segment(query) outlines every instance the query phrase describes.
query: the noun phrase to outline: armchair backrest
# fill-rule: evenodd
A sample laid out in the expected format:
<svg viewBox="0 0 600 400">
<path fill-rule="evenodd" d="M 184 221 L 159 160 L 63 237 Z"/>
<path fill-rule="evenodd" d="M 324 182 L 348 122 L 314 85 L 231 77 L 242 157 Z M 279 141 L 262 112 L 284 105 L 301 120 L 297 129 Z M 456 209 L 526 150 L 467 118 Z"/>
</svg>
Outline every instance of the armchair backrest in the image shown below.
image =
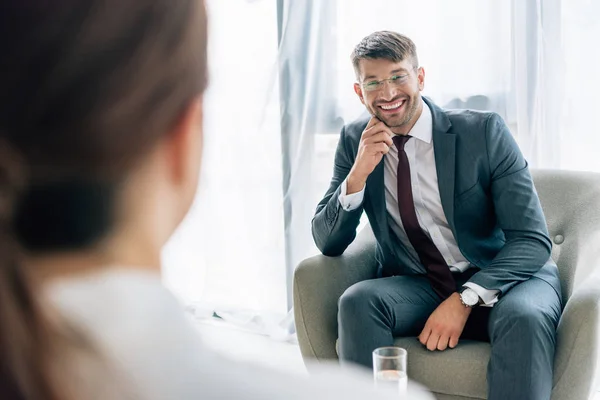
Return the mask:
<svg viewBox="0 0 600 400">
<path fill-rule="evenodd" d="M 559 269 L 564 302 L 568 300 L 574 288 L 588 277 L 600 263 L 600 174 L 596 173 L 555 170 L 532 170 L 533 179 L 547 220 L 550 236 L 553 243 L 552 257 L 557 264 Z"/>
</svg>

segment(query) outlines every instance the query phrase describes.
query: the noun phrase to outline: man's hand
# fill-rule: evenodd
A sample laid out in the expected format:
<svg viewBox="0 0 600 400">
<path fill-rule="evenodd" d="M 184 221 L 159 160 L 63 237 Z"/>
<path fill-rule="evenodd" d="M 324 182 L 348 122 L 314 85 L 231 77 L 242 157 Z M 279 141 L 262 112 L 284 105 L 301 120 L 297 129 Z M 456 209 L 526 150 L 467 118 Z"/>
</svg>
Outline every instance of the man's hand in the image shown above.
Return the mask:
<svg viewBox="0 0 600 400">
<path fill-rule="evenodd" d="M 372 117 L 362 134 L 355 162 L 348 176 L 347 183 L 347 194 L 352 194 L 361 191 L 364 187 L 369 176 L 382 159 L 384 155 L 388 153 L 389 149 L 394 143 L 391 138 L 393 134 L 389 128 L 381 121 L 377 117 Z"/>
<path fill-rule="evenodd" d="M 459 293 L 453 293 L 450 297 L 440 304 L 436 310 L 431 314 L 418 338 L 421 343 L 427 347 L 430 351 L 439 350 L 445 350 L 448 346 L 452 348 L 456 347 L 465 325 L 472 309 L 463 305 Z"/>
</svg>

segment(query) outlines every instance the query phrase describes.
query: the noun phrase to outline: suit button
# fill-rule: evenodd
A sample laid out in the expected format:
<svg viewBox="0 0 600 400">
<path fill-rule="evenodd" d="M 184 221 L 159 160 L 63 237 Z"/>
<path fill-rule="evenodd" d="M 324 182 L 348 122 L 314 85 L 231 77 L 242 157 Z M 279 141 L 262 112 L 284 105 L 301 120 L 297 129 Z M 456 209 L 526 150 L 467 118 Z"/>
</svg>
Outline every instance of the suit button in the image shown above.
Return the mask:
<svg viewBox="0 0 600 400">
<path fill-rule="evenodd" d="M 561 235 L 556 235 L 554 239 L 554 243 L 557 244 L 562 244 L 564 241 L 564 237 Z"/>
</svg>

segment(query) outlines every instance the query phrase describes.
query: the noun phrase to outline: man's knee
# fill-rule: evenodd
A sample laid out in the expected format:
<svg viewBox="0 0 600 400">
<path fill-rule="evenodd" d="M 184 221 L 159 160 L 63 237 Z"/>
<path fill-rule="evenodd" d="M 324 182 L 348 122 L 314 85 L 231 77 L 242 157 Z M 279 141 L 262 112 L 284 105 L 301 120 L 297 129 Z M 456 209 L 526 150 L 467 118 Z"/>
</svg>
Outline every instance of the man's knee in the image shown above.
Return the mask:
<svg viewBox="0 0 600 400">
<path fill-rule="evenodd" d="M 556 330 L 557 317 L 551 309 L 536 304 L 524 303 L 522 304 L 513 304 L 507 307 L 502 310 L 503 314 L 501 318 L 495 318 L 491 329 L 494 336 L 502 335 L 511 333 L 525 338 L 526 337 L 534 340 L 538 338 L 554 338 Z"/>
<path fill-rule="evenodd" d="M 361 281 L 348 288 L 341 296 L 338 301 L 339 313 L 343 315 L 355 316 L 367 313 L 380 305 L 380 295 L 374 285 L 369 281 Z"/>
</svg>

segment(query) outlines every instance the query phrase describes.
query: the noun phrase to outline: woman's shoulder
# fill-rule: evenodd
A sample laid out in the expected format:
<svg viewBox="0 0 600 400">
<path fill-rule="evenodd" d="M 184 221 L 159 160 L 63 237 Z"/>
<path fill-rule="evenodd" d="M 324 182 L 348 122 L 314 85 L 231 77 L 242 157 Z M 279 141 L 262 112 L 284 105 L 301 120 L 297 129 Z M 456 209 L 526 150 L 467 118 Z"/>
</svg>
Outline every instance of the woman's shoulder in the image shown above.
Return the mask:
<svg viewBox="0 0 600 400">
<path fill-rule="evenodd" d="M 180 305 L 176 298 L 163 286 L 159 275 L 151 272 L 124 268 L 120 269 L 113 268 L 107 270 L 55 281 L 49 285 L 46 292 L 52 304 L 63 315 L 83 329 L 102 332 L 119 331 L 121 336 L 128 334 L 140 335 L 137 329 L 142 328 L 146 325 L 154 325 L 164 320 L 184 320 L 184 314 Z"/>
<path fill-rule="evenodd" d="M 62 316 L 89 338 L 103 361 L 109 369 L 108 379 L 118 379 L 121 386 L 127 389 L 128 395 L 118 398 L 133 398 L 142 400 L 210 398 L 269 399 L 331 399 L 388 398 L 375 396 L 367 380 L 353 379 L 335 372 L 311 379 L 306 376 L 294 376 L 266 369 L 257 365 L 232 361 L 202 345 L 200 332 L 185 313 L 181 304 L 162 284 L 159 276 L 129 271 L 112 271 L 53 284 L 49 291 L 50 298 Z"/>
<path fill-rule="evenodd" d="M 188 346 L 200 346 L 200 338 L 198 332 L 183 309 L 182 305 L 170 291 L 163 286 L 159 274 L 148 271 L 122 268 L 113 268 L 99 272 L 53 282 L 47 290 L 51 303 L 62 317 L 83 334 L 91 339 L 106 352 L 116 351 L 125 354 L 141 351 L 158 351 L 161 347 L 168 347 L 178 344 Z"/>
</svg>

